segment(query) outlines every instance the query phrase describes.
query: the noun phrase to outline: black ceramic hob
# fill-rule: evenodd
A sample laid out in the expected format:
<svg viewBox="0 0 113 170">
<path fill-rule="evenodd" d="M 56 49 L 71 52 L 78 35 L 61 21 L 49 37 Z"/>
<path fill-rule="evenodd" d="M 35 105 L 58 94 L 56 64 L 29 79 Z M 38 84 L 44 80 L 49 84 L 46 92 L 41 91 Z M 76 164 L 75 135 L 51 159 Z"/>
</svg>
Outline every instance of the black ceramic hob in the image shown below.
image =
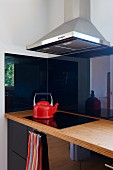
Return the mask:
<svg viewBox="0 0 113 170">
<path fill-rule="evenodd" d="M 56 112 L 54 115 L 54 117 L 49 119 L 36 119 L 32 117 L 34 116 L 30 116 L 24 117 L 24 118 L 37 122 L 48 125 L 49 126 L 54 127 L 60 129 L 69 127 L 78 125 L 94 121 L 95 121 L 98 119 L 86 117 L 72 114 L 68 114 L 64 112 Z"/>
</svg>

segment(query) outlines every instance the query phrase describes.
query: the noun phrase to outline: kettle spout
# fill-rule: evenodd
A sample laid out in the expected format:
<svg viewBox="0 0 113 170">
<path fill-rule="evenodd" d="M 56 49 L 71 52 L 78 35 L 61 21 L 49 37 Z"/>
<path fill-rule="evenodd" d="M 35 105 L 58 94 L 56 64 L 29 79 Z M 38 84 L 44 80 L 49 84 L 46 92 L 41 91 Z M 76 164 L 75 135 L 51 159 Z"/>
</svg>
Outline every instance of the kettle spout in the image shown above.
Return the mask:
<svg viewBox="0 0 113 170">
<path fill-rule="evenodd" d="M 56 103 L 53 108 L 53 114 L 56 112 L 59 104 L 57 103 Z"/>
</svg>

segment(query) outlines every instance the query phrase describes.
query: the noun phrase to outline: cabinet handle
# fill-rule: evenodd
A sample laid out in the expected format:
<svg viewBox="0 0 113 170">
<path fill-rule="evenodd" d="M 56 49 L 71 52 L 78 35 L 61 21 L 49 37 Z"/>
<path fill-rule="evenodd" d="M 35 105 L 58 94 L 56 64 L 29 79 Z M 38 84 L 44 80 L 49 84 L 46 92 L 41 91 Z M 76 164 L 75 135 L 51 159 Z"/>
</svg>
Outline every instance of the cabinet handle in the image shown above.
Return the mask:
<svg viewBox="0 0 113 170">
<path fill-rule="evenodd" d="M 105 167 L 112 169 L 113 169 L 113 166 L 111 165 L 105 164 Z"/>
</svg>

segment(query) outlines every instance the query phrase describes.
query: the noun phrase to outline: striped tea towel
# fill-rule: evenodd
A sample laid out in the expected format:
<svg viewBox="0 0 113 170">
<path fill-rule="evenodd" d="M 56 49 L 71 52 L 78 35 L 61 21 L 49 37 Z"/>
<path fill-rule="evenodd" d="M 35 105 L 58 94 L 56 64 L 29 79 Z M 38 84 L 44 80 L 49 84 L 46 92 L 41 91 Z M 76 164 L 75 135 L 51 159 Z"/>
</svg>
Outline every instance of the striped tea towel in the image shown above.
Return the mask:
<svg viewBox="0 0 113 170">
<path fill-rule="evenodd" d="M 32 132 L 29 132 L 28 147 L 28 153 L 27 157 L 26 170 L 41 170 L 39 166 L 40 165 L 41 167 L 40 163 L 39 158 L 39 150 L 41 153 L 40 148 L 41 148 L 40 145 L 40 138 L 41 138 L 40 134 L 36 134 Z M 41 157 L 40 159 L 42 159 Z"/>
</svg>

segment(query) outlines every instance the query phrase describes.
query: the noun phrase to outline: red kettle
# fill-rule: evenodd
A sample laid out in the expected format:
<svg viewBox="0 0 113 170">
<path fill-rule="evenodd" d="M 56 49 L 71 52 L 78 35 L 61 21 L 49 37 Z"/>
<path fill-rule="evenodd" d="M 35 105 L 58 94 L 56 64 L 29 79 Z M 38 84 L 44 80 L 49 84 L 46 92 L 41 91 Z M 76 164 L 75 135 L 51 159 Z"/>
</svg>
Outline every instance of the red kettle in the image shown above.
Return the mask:
<svg viewBox="0 0 113 170">
<path fill-rule="evenodd" d="M 34 100 L 33 101 L 34 105 L 33 110 L 33 117 L 36 118 L 41 119 L 52 118 L 54 114 L 57 110 L 57 108 L 59 104 L 57 102 L 53 107 L 53 101 L 52 94 L 50 93 L 35 93 Z M 48 101 L 39 101 L 36 105 L 35 99 L 37 95 L 50 95 L 51 99 L 51 103 L 50 105 Z"/>
</svg>

